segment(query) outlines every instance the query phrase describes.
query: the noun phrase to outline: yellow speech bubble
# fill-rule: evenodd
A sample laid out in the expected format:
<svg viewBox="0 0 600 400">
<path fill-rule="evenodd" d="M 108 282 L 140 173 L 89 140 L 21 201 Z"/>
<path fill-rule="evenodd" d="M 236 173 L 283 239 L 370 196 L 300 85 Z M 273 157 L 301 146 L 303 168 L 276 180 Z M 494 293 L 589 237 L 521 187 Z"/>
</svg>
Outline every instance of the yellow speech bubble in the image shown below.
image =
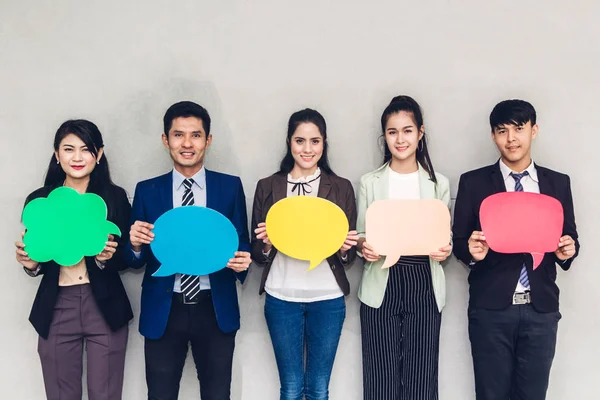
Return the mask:
<svg viewBox="0 0 600 400">
<path fill-rule="evenodd" d="M 420 200 L 384 200 L 374 201 L 366 211 L 366 240 L 374 249 L 377 253 L 387 256 L 381 268 L 388 268 L 394 265 L 402 255 L 418 256 L 430 254 L 449 244 L 451 239 L 450 214 L 448 208 L 443 201 L 435 199 L 424 199 Z"/>
<path fill-rule="evenodd" d="M 346 216 L 342 209 L 330 201 L 318 197 L 296 196 L 280 200 L 271 207 L 266 218 L 266 224 L 267 234 L 273 246 L 283 253 L 293 258 L 309 261 L 310 265 L 308 270 L 312 270 L 328 257 L 336 253 L 341 247 L 346 239 L 349 228 L 349 224 Z"/>
</svg>

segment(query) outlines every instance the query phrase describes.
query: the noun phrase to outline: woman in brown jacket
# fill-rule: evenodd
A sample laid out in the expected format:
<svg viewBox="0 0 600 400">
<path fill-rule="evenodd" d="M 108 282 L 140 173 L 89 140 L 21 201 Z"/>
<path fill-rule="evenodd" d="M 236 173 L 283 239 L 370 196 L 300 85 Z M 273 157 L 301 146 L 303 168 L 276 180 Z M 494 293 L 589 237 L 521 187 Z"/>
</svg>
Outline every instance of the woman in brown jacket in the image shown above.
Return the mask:
<svg viewBox="0 0 600 400">
<path fill-rule="evenodd" d="M 292 114 L 288 123 L 287 150 L 277 173 L 259 181 L 255 192 L 252 220 L 253 233 L 252 257 L 255 262 L 264 267 L 259 294 L 266 292 L 265 315 L 273 345 L 281 383 L 280 400 L 299 400 L 303 399 L 318 400 L 328 399 L 328 386 L 345 315 L 344 295 L 349 294 L 349 283 L 344 270 L 355 258 L 355 248 L 358 238 L 355 228 L 356 220 L 356 206 L 353 188 L 349 180 L 336 176 L 329 166 L 327 155 L 327 143 L 326 124 L 322 115 L 315 110 L 305 109 Z M 267 213 L 273 204 L 284 198 L 298 195 L 322 197 L 338 205 L 346 213 L 350 228 L 345 243 L 337 253 L 329 257 L 313 270 L 308 271 L 309 262 L 292 258 L 277 251 L 268 239 L 265 223 Z M 303 358 L 306 350 L 306 364 Z"/>
</svg>

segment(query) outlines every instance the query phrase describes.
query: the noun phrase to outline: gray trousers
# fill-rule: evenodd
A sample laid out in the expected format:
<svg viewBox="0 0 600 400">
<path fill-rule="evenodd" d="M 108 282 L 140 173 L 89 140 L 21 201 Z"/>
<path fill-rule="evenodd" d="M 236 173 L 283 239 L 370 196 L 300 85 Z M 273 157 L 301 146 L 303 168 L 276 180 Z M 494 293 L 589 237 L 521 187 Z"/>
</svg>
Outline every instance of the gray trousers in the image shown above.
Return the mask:
<svg viewBox="0 0 600 400">
<path fill-rule="evenodd" d="M 124 367 L 128 332 L 128 327 L 124 326 L 114 333 L 106 323 L 98 308 L 89 284 L 61 287 L 55 308 L 48 339 L 39 338 L 38 349 L 41 362 L 47 400 L 82 400 L 82 376 L 84 343 L 87 356 L 87 383 L 89 400 L 121 400 L 122 394 Z"/>
</svg>

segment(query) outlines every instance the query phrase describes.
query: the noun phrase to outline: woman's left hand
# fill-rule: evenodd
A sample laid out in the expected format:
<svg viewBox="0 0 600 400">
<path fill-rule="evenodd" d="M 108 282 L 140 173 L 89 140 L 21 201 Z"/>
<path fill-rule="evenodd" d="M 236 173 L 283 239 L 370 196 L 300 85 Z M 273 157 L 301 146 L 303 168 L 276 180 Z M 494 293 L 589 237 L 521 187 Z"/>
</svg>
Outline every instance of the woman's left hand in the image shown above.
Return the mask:
<svg viewBox="0 0 600 400">
<path fill-rule="evenodd" d="M 441 262 L 447 259 L 451 253 L 452 249 L 452 245 L 448 245 L 444 247 L 439 249 L 438 251 L 430 253 L 430 255 L 429 255 L 434 261 Z"/>
<path fill-rule="evenodd" d="M 238 273 L 246 271 L 249 267 L 252 261 L 250 252 L 240 251 L 234 252 L 234 258 L 229 259 L 227 267 L 233 270 Z"/>
<path fill-rule="evenodd" d="M 102 252 L 96 256 L 96 258 L 99 262 L 104 263 L 111 259 L 116 251 L 118 244 L 114 239 L 114 235 L 109 235 L 108 238 L 109 239 L 106 243 L 104 248 Z"/>
<path fill-rule="evenodd" d="M 356 246 L 359 238 L 358 234 L 356 230 L 353 230 L 349 231 L 345 240 L 345 241 L 340 250 L 342 256 L 343 256 L 354 246 Z"/>
</svg>

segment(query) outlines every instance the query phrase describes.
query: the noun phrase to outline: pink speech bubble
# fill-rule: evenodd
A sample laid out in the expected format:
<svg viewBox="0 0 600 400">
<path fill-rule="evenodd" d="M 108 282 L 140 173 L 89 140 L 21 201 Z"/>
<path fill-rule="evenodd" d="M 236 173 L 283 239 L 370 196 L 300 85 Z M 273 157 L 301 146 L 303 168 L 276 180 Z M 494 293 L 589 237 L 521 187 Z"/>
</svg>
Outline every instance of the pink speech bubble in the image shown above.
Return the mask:
<svg viewBox="0 0 600 400">
<path fill-rule="evenodd" d="M 533 270 L 539 266 L 546 252 L 554 252 L 558 246 L 559 241 L 562 234 L 564 214 L 561 203 L 555 198 L 542 194 L 523 192 L 505 192 L 488 196 L 482 203 L 480 209 L 480 219 L 482 230 L 491 249 L 500 253 L 530 253 L 533 258 Z"/>
<path fill-rule="evenodd" d="M 378 253 L 386 256 L 382 268 L 388 268 L 394 265 L 402 255 L 428 255 L 450 244 L 450 214 L 447 206 L 443 201 L 435 199 L 424 199 L 420 200 L 379 200 L 372 203 L 366 211 L 366 240 L 374 249 Z"/>
</svg>

